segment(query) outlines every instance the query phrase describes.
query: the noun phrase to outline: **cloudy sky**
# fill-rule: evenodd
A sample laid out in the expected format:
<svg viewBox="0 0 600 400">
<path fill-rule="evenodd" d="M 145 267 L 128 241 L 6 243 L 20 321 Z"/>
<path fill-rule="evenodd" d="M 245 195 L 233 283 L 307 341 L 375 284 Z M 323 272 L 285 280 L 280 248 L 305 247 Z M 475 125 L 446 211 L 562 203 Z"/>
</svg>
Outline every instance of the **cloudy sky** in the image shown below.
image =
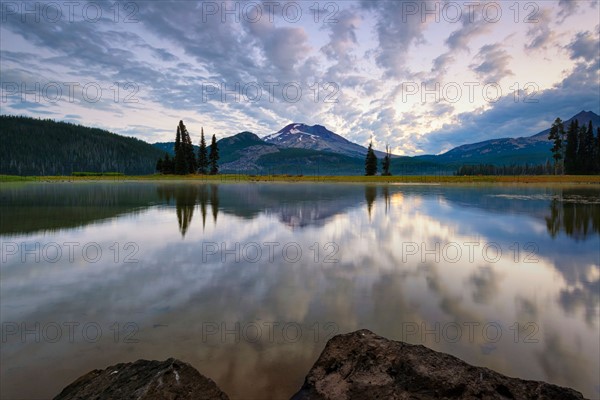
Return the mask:
<svg viewBox="0 0 600 400">
<path fill-rule="evenodd" d="M 95 126 L 151 142 L 173 140 L 178 120 L 183 119 L 196 142 L 201 128 L 219 138 L 247 130 L 263 136 L 277 131 L 290 122 L 321 124 L 355 142 L 365 144 L 372 140 L 379 149 L 389 143 L 397 154 L 440 153 L 458 145 L 498 137 L 531 135 L 547 128 L 556 116 L 566 119 L 582 110 L 600 112 L 600 9 L 598 1 L 477 2 L 425 1 L 239 1 L 31 2 L 1 2 L 2 20 L 0 27 L 1 113 L 43 117 Z"/>
</svg>

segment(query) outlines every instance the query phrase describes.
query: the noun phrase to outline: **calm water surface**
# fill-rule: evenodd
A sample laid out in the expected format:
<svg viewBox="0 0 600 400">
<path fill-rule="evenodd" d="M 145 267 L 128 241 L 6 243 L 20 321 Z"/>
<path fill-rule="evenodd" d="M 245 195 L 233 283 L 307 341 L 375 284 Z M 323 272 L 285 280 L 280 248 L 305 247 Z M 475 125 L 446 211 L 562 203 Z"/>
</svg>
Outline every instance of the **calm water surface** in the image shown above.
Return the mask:
<svg viewBox="0 0 600 400">
<path fill-rule="evenodd" d="M 2 184 L 0 229 L 1 253 L 0 303 L 2 335 L 0 390 L 2 398 L 49 398 L 86 371 L 121 362 L 174 357 L 187 361 L 214 381 L 234 399 L 288 399 L 299 386 L 331 335 L 365 328 L 392 339 L 422 344 L 509 375 L 573 387 L 592 399 L 600 397 L 599 311 L 600 307 L 600 193 L 599 187 L 456 186 L 327 184 L 273 184 L 117 183 Z"/>
</svg>

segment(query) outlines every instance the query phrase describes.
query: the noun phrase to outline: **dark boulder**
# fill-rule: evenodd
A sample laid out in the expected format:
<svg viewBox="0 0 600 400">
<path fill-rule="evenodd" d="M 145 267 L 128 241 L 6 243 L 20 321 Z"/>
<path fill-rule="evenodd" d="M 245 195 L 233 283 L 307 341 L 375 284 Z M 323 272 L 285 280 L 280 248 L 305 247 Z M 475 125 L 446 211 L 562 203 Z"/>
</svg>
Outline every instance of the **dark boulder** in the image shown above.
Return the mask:
<svg viewBox="0 0 600 400">
<path fill-rule="evenodd" d="M 155 361 L 141 360 L 131 363 L 121 363 L 102 370 L 94 370 L 80 377 L 64 389 L 60 394 L 56 396 L 54 400 L 69 400 L 82 399 L 89 400 L 128 399 L 151 400 L 218 399 L 225 400 L 229 397 L 210 379 L 202 375 L 189 364 L 175 359 L 171 358 L 164 361 Z"/>
<path fill-rule="evenodd" d="M 530 399 L 583 399 L 582 395 L 574 390 L 542 382 L 511 378 L 486 368 L 472 366 L 453 356 L 435 351 L 420 345 L 413 345 L 380 337 L 368 330 L 360 330 L 354 332 L 333 337 L 309 372 L 301 389 L 292 398 L 293 400 L 348 399 Z"/>
</svg>

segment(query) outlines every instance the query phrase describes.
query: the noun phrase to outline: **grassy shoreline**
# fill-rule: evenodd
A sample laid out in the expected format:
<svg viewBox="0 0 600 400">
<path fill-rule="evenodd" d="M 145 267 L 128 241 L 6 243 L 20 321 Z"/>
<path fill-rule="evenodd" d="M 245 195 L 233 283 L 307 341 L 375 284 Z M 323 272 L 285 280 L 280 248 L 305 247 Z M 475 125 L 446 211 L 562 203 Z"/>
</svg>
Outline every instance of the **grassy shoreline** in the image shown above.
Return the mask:
<svg viewBox="0 0 600 400">
<path fill-rule="evenodd" d="M 161 175 L 128 176 L 22 176 L 0 175 L 0 182 L 39 182 L 116 181 L 177 181 L 218 182 L 307 182 L 352 183 L 479 183 L 522 183 L 539 184 L 554 183 L 577 184 L 600 184 L 600 175 L 578 175 L 570 176 L 560 175 L 508 176 L 304 176 L 282 175 L 262 175 L 258 176 L 250 175 Z"/>
</svg>

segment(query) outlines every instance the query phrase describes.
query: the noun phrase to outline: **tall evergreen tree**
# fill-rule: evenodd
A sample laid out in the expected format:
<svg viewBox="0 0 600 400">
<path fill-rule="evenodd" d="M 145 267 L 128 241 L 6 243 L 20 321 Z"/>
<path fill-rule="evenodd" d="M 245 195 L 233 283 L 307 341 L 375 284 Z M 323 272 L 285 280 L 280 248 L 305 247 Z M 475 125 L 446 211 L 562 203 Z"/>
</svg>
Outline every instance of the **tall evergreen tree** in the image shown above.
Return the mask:
<svg viewBox="0 0 600 400">
<path fill-rule="evenodd" d="M 372 176 L 377 174 L 378 164 L 378 160 L 376 156 L 372 147 L 372 142 L 370 142 L 367 153 L 365 161 L 365 175 L 368 176 Z"/>
<path fill-rule="evenodd" d="M 201 138 L 198 153 L 198 172 L 204 175 L 208 173 L 209 162 L 207 154 L 207 150 L 206 143 L 204 135 L 203 128 L 201 130 Z"/>
<path fill-rule="evenodd" d="M 382 161 L 382 175 L 385 176 L 391 176 L 390 168 L 391 164 L 391 152 L 389 146 L 390 145 L 386 145 L 386 154 Z"/>
<path fill-rule="evenodd" d="M 565 172 L 568 174 L 573 174 L 577 173 L 578 167 L 577 159 L 578 147 L 578 120 L 572 120 L 567 131 L 566 141 L 565 156 Z"/>
<path fill-rule="evenodd" d="M 563 157 L 563 144 L 564 128 L 562 120 L 557 117 L 551 128 L 548 138 L 549 140 L 553 141 L 553 146 L 551 149 L 555 163 L 555 174 L 559 173 L 558 172 L 560 161 Z"/>
<path fill-rule="evenodd" d="M 186 174 L 187 169 L 186 164 L 185 153 L 183 144 L 182 139 L 181 129 L 182 121 L 180 123 L 177 127 L 177 131 L 175 144 L 174 173 L 182 175 L 182 174 Z"/>
<path fill-rule="evenodd" d="M 183 154 L 185 161 L 185 174 L 195 173 L 197 168 L 196 165 L 196 160 L 195 156 L 192 142 L 188 131 L 182 121 L 180 121 L 179 126 L 181 133 L 181 139 Z"/>
<path fill-rule="evenodd" d="M 210 149 L 209 159 L 210 169 L 210 175 L 214 175 L 218 174 L 219 166 L 218 167 L 219 153 L 218 146 L 217 144 L 216 137 L 213 133 Z"/>
</svg>

